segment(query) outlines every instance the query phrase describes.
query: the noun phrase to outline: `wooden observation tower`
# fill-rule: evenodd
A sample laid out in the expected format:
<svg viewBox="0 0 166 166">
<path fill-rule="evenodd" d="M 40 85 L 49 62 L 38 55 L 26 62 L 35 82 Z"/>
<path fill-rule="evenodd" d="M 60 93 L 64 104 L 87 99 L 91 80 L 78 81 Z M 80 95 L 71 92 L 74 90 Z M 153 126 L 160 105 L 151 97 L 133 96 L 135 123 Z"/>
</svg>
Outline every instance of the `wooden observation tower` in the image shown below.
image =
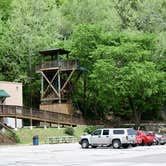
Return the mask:
<svg viewBox="0 0 166 166">
<path fill-rule="evenodd" d="M 71 79 L 75 74 L 75 84 L 82 71 L 78 64 L 77 60 L 73 60 L 69 59 L 69 51 L 68 51 L 61 49 L 55 49 L 57 50 L 52 50 L 42 51 L 38 52 L 42 55 L 42 60 L 41 64 L 37 67 L 37 72 L 41 74 L 41 100 L 40 109 L 43 110 L 57 112 L 67 114 L 73 114 L 74 108 L 70 100 L 71 90 Z"/>
</svg>

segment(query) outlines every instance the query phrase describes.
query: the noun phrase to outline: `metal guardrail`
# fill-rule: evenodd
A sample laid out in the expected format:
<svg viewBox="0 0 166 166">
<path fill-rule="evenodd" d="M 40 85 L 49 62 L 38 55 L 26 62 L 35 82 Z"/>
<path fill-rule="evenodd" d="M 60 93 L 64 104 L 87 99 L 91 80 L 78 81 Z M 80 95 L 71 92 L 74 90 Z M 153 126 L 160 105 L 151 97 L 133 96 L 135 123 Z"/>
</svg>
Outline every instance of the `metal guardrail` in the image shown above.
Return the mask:
<svg viewBox="0 0 166 166">
<path fill-rule="evenodd" d="M 50 137 L 46 137 L 45 143 L 51 144 L 64 143 L 70 143 L 77 142 L 77 138 L 73 136 L 52 136 Z"/>
</svg>

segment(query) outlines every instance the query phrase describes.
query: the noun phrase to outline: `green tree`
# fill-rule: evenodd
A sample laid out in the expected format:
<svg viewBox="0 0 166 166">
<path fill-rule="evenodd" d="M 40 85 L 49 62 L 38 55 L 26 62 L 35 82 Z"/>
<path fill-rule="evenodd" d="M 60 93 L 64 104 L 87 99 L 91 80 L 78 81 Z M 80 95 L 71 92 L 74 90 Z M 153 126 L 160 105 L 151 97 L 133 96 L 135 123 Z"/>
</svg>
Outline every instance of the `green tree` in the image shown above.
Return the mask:
<svg viewBox="0 0 166 166">
<path fill-rule="evenodd" d="M 67 0 L 60 6 L 61 17 L 60 22 L 61 20 L 61 30 L 60 34 L 61 34 L 67 38 L 71 35 L 75 27 L 81 24 L 97 24 L 107 30 L 112 30 L 119 29 L 121 24 L 121 21 L 115 8 L 114 9 L 114 4 L 112 0 L 103 0 L 105 1 L 101 3 L 101 1 L 99 0 L 82 0 L 84 1 L 76 0 Z"/>
<path fill-rule="evenodd" d="M 61 37 L 57 32 L 58 26 L 58 21 L 59 13 L 56 4 L 54 0 L 48 0 L 47 2 L 36 0 L 31 1 L 13 0 L 11 4 L 12 11 L 10 14 L 10 16 L 6 22 L 5 28 L 3 29 L 3 33 L 1 43 L 0 61 L 1 79 L 5 80 L 14 81 L 20 81 L 24 83 L 25 96 L 28 96 L 27 99 L 29 98 L 30 94 L 33 90 L 33 92 L 32 97 L 37 97 L 39 101 L 39 96 L 34 95 L 39 93 L 39 77 L 35 73 L 35 65 L 39 62 L 40 58 L 39 53 L 40 50 L 56 48 Z M 26 103 L 26 104 L 31 105 L 28 99 Z M 34 87 L 32 89 L 30 86 Z"/>
<path fill-rule="evenodd" d="M 11 4 L 12 0 L 1 0 L 0 5 L 0 20 L 2 21 L 6 21 L 8 18 L 10 14 L 11 10 Z"/>
<path fill-rule="evenodd" d="M 112 110 L 115 114 L 128 116 L 128 117 L 132 116 L 137 126 L 141 123 L 140 122 L 142 113 L 150 110 L 154 112 L 154 108 L 160 110 L 161 104 L 163 100 L 165 91 L 165 72 L 158 70 L 156 64 L 152 60 L 154 49 L 154 37 L 149 34 L 133 34 L 123 33 L 119 35 L 111 35 L 110 40 L 106 40 L 107 44 L 109 42 L 111 46 L 100 46 L 94 53 L 98 60 L 94 64 L 93 73 L 89 76 L 91 77 L 90 84 L 95 87 L 93 92 L 95 97 L 100 104 L 104 106 L 106 114 L 107 113 Z"/>
</svg>

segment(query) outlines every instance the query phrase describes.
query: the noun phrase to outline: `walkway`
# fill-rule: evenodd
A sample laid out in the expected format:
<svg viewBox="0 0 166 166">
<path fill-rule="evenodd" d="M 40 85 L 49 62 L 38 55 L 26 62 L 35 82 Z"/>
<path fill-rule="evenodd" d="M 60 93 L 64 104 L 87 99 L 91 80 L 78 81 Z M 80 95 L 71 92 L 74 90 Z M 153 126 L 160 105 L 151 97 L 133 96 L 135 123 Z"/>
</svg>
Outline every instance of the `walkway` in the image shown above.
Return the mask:
<svg viewBox="0 0 166 166">
<path fill-rule="evenodd" d="M 85 120 L 81 117 L 77 116 L 64 114 L 55 112 L 46 111 L 34 109 L 26 107 L 15 106 L 9 105 L 1 105 L 0 108 L 0 117 L 10 117 L 22 119 L 26 119 L 35 120 L 43 122 L 47 122 L 51 123 L 69 125 L 81 125 L 86 124 Z"/>
</svg>

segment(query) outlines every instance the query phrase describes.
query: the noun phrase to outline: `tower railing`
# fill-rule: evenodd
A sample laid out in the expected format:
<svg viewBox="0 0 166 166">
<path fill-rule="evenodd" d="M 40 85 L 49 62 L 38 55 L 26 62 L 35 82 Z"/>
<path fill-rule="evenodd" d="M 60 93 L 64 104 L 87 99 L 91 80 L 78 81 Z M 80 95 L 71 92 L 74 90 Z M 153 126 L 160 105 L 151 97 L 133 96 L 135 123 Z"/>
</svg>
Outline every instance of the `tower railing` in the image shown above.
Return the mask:
<svg viewBox="0 0 166 166">
<path fill-rule="evenodd" d="M 58 60 L 60 61 L 55 60 L 53 61 L 49 61 L 43 62 L 36 67 L 36 71 L 47 69 L 52 68 L 60 68 L 62 70 L 66 70 L 77 69 L 78 65 L 78 61 L 76 60 Z"/>
</svg>

